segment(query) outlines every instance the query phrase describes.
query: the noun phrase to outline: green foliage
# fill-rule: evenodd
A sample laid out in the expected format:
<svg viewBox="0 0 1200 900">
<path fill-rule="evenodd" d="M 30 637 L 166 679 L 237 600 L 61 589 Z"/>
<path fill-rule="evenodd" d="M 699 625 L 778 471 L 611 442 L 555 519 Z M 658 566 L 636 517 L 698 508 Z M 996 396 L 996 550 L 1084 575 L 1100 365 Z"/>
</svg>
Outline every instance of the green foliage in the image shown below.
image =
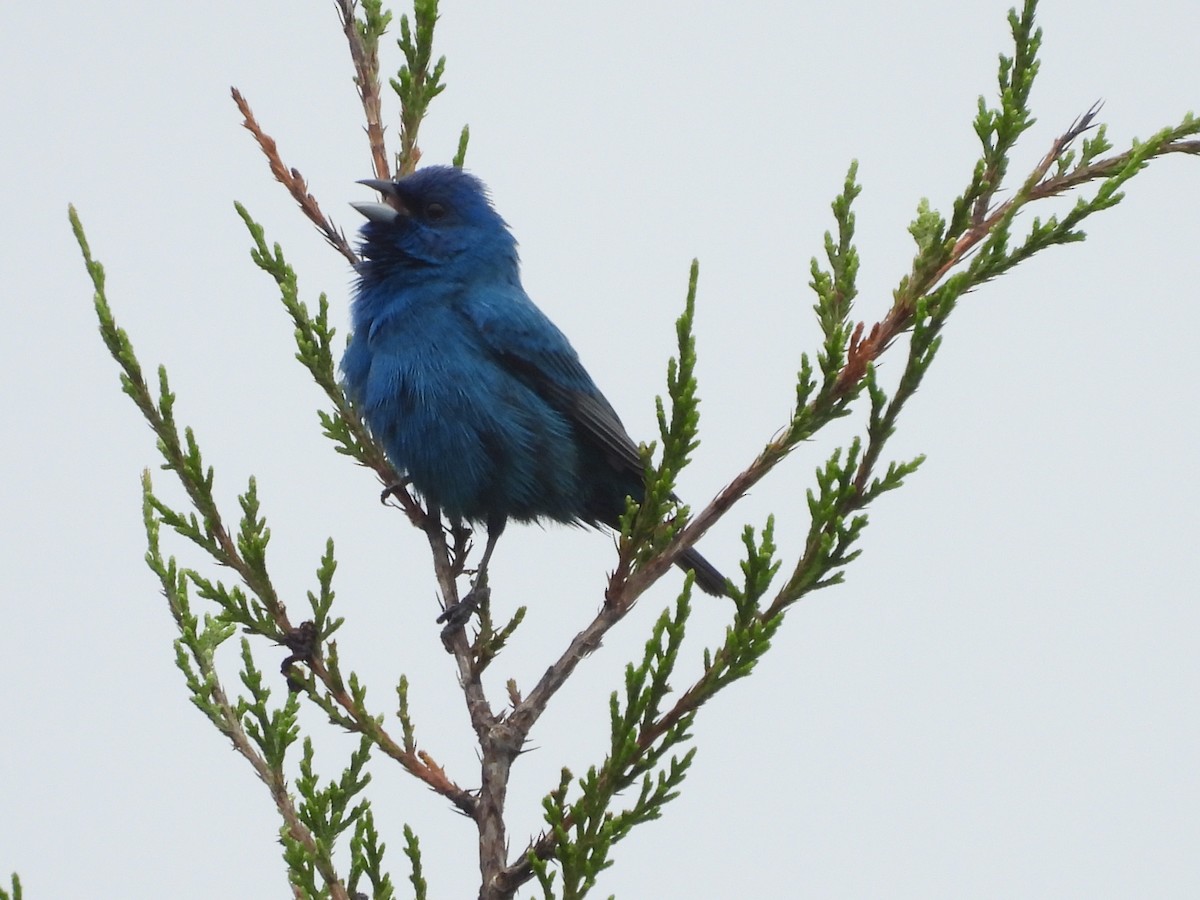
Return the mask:
<svg viewBox="0 0 1200 900">
<path fill-rule="evenodd" d="M 22 900 L 23 894 L 22 886 L 18 875 L 14 872 L 11 876 L 11 887 L 10 891 L 0 886 L 0 900 Z"/>
<path fill-rule="evenodd" d="M 837 242 L 828 230 L 824 235 L 825 253 L 830 268 L 824 270 L 814 256 L 810 263 L 811 279 L 810 286 L 819 298 L 813 308 L 825 338 L 824 346 L 818 356 L 818 362 L 826 383 L 833 384 L 845 363 L 845 352 L 853 327 L 849 317 L 857 293 L 856 278 L 859 266 L 859 257 L 853 242 L 855 223 L 851 205 L 863 190 L 857 181 L 857 161 L 851 163 L 842 192 L 831 204 L 838 231 Z"/>
<path fill-rule="evenodd" d="M 392 22 L 392 12 L 383 8 L 382 0 L 362 0 L 361 5 L 363 16 L 354 23 L 362 43 L 367 52 L 373 56 L 377 55 L 379 40 L 386 31 L 387 27 Z"/>
<path fill-rule="evenodd" d="M 411 868 L 410 880 L 414 889 L 414 900 L 426 900 L 427 892 L 427 884 L 423 875 L 419 843 L 417 837 L 410 827 L 406 825 L 403 829 L 406 843 L 404 851 L 410 862 Z"/>
<path fill-rule="evenodd" d="M 470 136 L 469 126 L 464 125 L 460 135 L 458 146 L 455 154 L 452 160 L 452 165 L 456 167 L 461 168 L 464 164 Z"/>
<path fill-rule="evenodd" d="M 290 886 L 295 896 L 349 898 L 368 884 L 375 899 L 396 896 L 366 790 L 370 757 L 396 762 L 477 823 L 485 900 L 503 900 L 534 879 L 546 898 L 582 898 L 613 861 L 613 847 L 637 826 L 658 818 L 678 793 L 695 755 L 691 730 L 701 706 L 755 669 L 793 605 L 813 591 L 841 583 L 868 522 L 867 509 L 876 498 L 901 486 L 925 458 L 880 463 L 904 407 L 932 367 L 946 322 L 961 297 L 1048 247 L 1082 240 L 1084 219 L 1121 201 L 1124 183 L 1165 153 L 1200 153 L 1200 125 L 1191 115 L 1117 155 L 1091 109 L 1067 129 L 1023 181 L 1009 181 L 1010 152 L 1035 124 L 1028 102 L 1039 68 L 1040 29 L 1034 26 L 1035 0 L 1008 16 L 1015 49 L 1000 59 L 996 105 L 980 99 L 973 126 L 982 149 L 947 217 L 922 198 L 909 229 L 916 251 L 883 319 L 871 325 L 853 318 L 859 265 L 853 205 L 862 190 L 854 162 L 832 206 L 834 227 L 809 269 L 821 342 L 814 355 L 800 354 L 794 411 L 779 431 L 708 507 L 694 514 L 673 495 L 677 478 L 700 444 L 694 325 L 699 263 L 692 263 L 684 309 L 676 324 L 677 354 L 668 364 L 666 398 L 656 399 L 661 453 L 642 447 L 647 492 L 622 518 L 618 562 L 600 611 L 524 698 L 514 680 L 506 683 L 510 712 L 494 713 L 480 679 L 527 615 L 524 605 L 498 628 L 485 590 L 473 618 L 474 635 L 450 626 L 442 638 L 454 658 L 483 765 L 479 789 L 460 788 L 418 743 L 404 674 L 395 688 L 400 736 L 369 706 L 367 686 L 343 663 L 336 640 L 334 542 L 327 539 L 302 622 L 294 623 L 268 571 L 271 534 L 253 476 L 238 499 L 236 522 L 223 516 L 195 433 L 178 423 L 166 369 L 159 367 L 153 388 L 107 301 L 103 266 L 94 259 L 74 208 L 69 217 L 92 282 L 100 334 L 119 368 L 120 384 L 154 431 L 163 469 L 177 477 L 187 504 L 178 508 L 156 493 L 148 471 L 141 478 L 147 565 L 157 578 L 178 631 L 173 650 L 191 701 L 249 764 L 276 804 Z M 609 698 L 610 741 L 602 759 L 577 778 L 565 769 L 543 801 L 547 830 L 509 859 L 503 804 L 510 769 L 555 692 L 675 559 L 793 451 L 835 420 L 860 413 L 860 432 L 817 467 L 804 504 L 793 497 L 783 511 L 808 517 L 803 551 L 785 567 L 775 543 L 775 518 L 742 531 L 741 584 L 732 586 L 728 621 L 720 640 L 697 654 L 684 648 L 691 607 L 691 581 L 656 621 L 639 660 L 626 666 L 623 685 Z M 319 425 L 339 453 L 370 469 L 427 539 L 443 603 L 453 607 L 471 548 L 470 533 L 411 495 L 340 389 L 327 297 L 320 294 L 314 312 L 301 298 L 296 273 L 243 206 L 235 206 L 252 239 L 251 258 L 274 282 L 295 334 L 298 360 L 325 395 Z M 401 104 L 396 172 L 408 173 L 420 160 L 419 128 L 443 88 L 445 57 L 433 58 L 436 0 L 415 0 L 412 17 L 401 16 L 398 45 L 404 61 L 391 85 Z M 389 164 L 380 114 L 378 50 L 392 17 L 379 0 L 337 0 L 363 108 L 375 172 L 385 178 Z M 326 780 L 315 769 L 312 742 L 300 731 L 299 710 L 307 701 L 334 725 L 359 737 L 340 776 Z M 352 261 L 356 254 L 320 211 L 296 170 L 286 167 L 236 91 L 234 95 L 275 174 L 335 248 Z M 1025 232 L 1014 231 L 1019 213 L 1031 204 L 1095 183 L 1094 191 L 1061 216 L 1032 217 Z M 405 825 L 403 849 L 415 898 L 428 896 L 418 837 Z M 279 704 L 252 650 L 278 651 L 290 651 L 280 666 L 288 691 Z M 204 569 L 185 566 L 161 548 L 164 525 L 198 555 Z M 878 382 L 875 362 L 888 351 L 905 354 L 898 381 L 890 390 Z M 700 672 L 680 691 L 680 658 L 699 661 Z M 221 673 L 236 666 L 243 694 L 230 693 Z M 470 137 L 464 126 L 453 162 L 462 166 Z M 22 896 L 15 874 L 11 893 L 0 888 L 0 900 Z M 334 864 L 339 855 L 350 864 L 345 882 Z M 241 629 L 238 652 L 223 647 Z"/>
<path fill-rule="evenodd" d="M 365 806 L 355 822 L 355 830 L 350 842 L 351 868 L 347 886 L 350 893 L 355 893 L 364 877 L 371 883 L 371 896 L 377 900 L 390 900 L 396 895 L 390 876 L 381 868 L 385 846 L 380 840 L 370 808 Z M 404 851 L 413 864 L 413 880 L 416 900 L 423 900 L 425 885 L 420 876 L 420 861 L 415 834 L 405 825 L 404 834 L 409 843 Z"/>
<path fill-rule="evenodd" d="M 818 298 L 813 308 L 825 339 L 816 357 L 822 378 L 819 388 L 809 356 L 802 352 L 796 390 L 796 407 L 783 441 L 772 442 L 764 451 L 774 465 L 796 446 L 833 421 L 849 414 L 858 391 L 839 392 L 839 378 L 845 367 L 848 346 L 855 327 L 849 316 L 857 293 L 856 279 L 860 257 L 853 242 L 855 222 L 852 206 L 862 189 L 857 180 L 857 162 L 851 162 L 841 193 L 831 205 L 838 232 L 836 242 L 830 231 L 824 234 L 824 247 L 828 268 L 824 268 L 814 256 L 810 264 L 810 286 Z"/>
<path fill-rule="evenodd" d="M 523 606 L 519 607 L 507 623 L 497 631 L 492 621 L 490 610 L 490 601 L 485 601 L 482 605 L 479 621 L 479 631 L 474 643 L 477 665 L 480 671 L 484 668 L 499 654 L 527 614 L 527 607 Z"/>
<path fill-rule="evenodd" d="M 249 231 L 253 244 L 251 257 L 255 265 L 274 279 L 280 291 L 280 300 L 294 323 L 297 350 L 296 359 L 304 366 L 332 404 L 332 410 L 322 410 L 317 413 L 323 432 L 334 444 L 337 452 L 350 457 L 365 466 L 391 473 L 393 482 L 398 480 L 383 454 L 369 437 L 337 382 L 333 343 L 336 331 L 329 323 L 327 296 L 323 293 L 319 295 L 317 313 L 314 318 L 307 306 L 300 298 L 296 273 L 286 260 L 278 243 L 268 247 L 264 228 L 254 220 L 242 204 L 235 202 L 235 209 Z"/>
<path fill-rule="evenodd" d="M 677 503 L 674 488 L 678 474 L 689 462 L 692 454 L 698 446 L 699 404 L 695 371 L 696 355 L 693 331 L 699 264 L 692 260 L 684 310 L 676 322 L 678 356 L 668 360 L 667 385 L 671 408 L 669 421 L 662 397 L 656 397 L 656 409 L 663 454 L 657 467 L 652 464 L 654 445 L 641 447 L 643 464 L 646 472 L 644 497 L 640 505 L 629 498 L 627 511 L 620 523 L 622 561 L 632 559 L 635 567 L 661 556 L 665 546 L 686 526 L 688 507 Z M 672 507 L 676 507 L 672 516 L 665 518 Z"/>
<path fill-rule="evenodd" d="M 626 667 L 623 702 L 615 692 L 610 699 L 610 750 L 605 760 L 577 781 L 578 796 L 568 802 L 571 774 L 565 769 L 559 786 L 543 800 L 547 822 L 558 843 L 555 854 L 564 898 L 582 897 L 594 884 L 596 876 L 611 864 L 609 855 L 612 845 L 624 838 L 634 826 L 659 818 L 663 806 L 678 795 L 677 791 L 696 752 L 692 748 L 680 756 L 667 753 L 689 738 L 694 712 L 665 722 L 661 706 L 670 689 L 669 679 L 677 661 L 690 609 L 686 592 L 678 599 L 674 613 L 666 610 L 656 622 L 640 665 Z M 615 812 L 611 810 L 616 796 L 640 781 L 637 798 L 629 808 Z"/>
<path fill-rule="evenodd" d="M 305 739 L 295 788 L 303 799 L 298 808 L 298 815 L 318 848 L 325 852 L 334 847 L 343 832 L 355 827 L 355 836 L 359 836 L 358 825 L 369 808 L 365 801 L 354 802 L 371 779 L 363 770 L 369 758 L 372 747 L 370 739 L 364 737 L 339 778 L 322 784 L 313 767 L 313 748 L 310 740 Z M 294 882 L 310 883 L 317 859 L 295 841 L 288 842 L 285 835 L 285 853 Z M 382 857 L 383 846 L 375 846 L 371 851 L 378 860 Z M 368 830 L 373 833 L 373 822 Z"/>
<path fill-rule="evenodd" d="M 419 156 L 417 149 L 417 137 L 420 125 L 427 113 L 430 102 L 446 88 L 441 80 L 445 66 L 445 57 L 440 57 L 431 69 L 433 35 L 438 9 L 437 0 L 414 0 L 414 13 L 415 33 L 407 16 L 401 15 L 398 45 L 405 59 L 405 63 L 390 84 L 401 102 L 401 120 L 400 149 L 396 159 L 396 169 L 399 174 L 407 174 L 415 169 Z M 459 160 L 465 153 L 466 131 L 459 147 Z"/>
</svg>

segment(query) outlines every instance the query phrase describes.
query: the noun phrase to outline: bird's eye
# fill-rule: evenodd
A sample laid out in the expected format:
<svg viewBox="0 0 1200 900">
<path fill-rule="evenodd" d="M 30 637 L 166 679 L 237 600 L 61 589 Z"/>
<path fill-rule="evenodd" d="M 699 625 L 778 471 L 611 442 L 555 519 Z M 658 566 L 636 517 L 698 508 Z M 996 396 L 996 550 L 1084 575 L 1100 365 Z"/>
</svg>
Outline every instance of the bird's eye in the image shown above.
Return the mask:
<svg viewBox="0 0 1200 900">
<path fill-rule="evenodd" d="M 442 204 L 437 202 L 429 202 L 425 208 L 425 213 L 428 219 L 432 221 L 437 221 L 445 218 L 447 211 L 446 207 Z"/>
</svg>

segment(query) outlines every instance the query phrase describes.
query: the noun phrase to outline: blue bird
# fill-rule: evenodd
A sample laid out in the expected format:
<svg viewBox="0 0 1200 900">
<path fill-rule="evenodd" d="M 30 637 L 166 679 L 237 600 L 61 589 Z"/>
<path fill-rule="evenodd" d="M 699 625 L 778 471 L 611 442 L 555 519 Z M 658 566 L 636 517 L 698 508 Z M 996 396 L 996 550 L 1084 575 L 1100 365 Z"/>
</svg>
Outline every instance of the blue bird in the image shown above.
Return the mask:
<svg viewBox="0 0 1200 900">
<path fill-rule="evenodd" d="M 391 461 L 423 497 L 454 520 L 486 525 L 488 538 L 478 572 L 485 573 L 496 542 L 508 521 L 529 522 L 541 519 L 616 527 L 628 495 L 640 500 L 644 490 L 642 465 L 635 445 L 613 409 L 584 368 L 567 338 L 529 298 L 520 282 L 517 243 L 478 179 L 454 167 L 430 166 L 394 181 L 368 179 L 360 182 L 379 191 L 388 202 L 351 204 L 369 221 L 362 227 L 357 281 L 351 307 L 352 337 L 341 363 L 346 390 Z M 727 594 L 724 576 L 691 548 L 677 559 L 680 567 L 694 572 L 696 584 L 711 594 Z"/>
</svg>

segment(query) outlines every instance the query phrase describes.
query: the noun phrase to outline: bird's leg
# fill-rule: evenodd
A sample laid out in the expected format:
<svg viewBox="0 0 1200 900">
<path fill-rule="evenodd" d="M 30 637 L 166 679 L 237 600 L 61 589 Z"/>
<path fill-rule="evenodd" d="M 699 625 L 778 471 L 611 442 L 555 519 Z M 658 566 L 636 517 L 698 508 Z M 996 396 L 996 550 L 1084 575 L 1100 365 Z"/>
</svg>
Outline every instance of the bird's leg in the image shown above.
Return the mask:
<svg viewBox="0 0 1200 900">
<path fill-rule="evenodd" d="M 464 571 L 467 556 L 472 546 L 471 540 L 472 532 L 461 520 L 451 520 L 450 525 L 446 527 L 445 532 L 452 542 L 449 549 L 451 561 L 451 573 L 455 578 Z"/>
<path fill-rule="evenodd" d="M 489 521 L 487 528 L 488 532 L 486 544 L 469 593 L 456 604 L 445 609 L 437 619 L 437 623 L 446 623 L 447 630 L 463 627 L 482 602 L 486 601 L 490 596 L 490 590 L 488 586 L 487 568 L 498 540 L 506 524 L 505 520 Z"/>
</svg>

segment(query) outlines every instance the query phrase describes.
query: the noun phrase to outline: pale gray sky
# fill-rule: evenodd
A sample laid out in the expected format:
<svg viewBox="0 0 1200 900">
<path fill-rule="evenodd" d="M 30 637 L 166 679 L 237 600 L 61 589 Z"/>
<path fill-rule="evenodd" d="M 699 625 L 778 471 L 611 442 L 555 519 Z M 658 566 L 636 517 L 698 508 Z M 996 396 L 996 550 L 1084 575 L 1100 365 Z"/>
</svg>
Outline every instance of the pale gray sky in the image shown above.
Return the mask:
<svg viewBox="0 0 1200 900">
<path fill-rule="evenodd" d="M 930 458 L 905 489 L 879 501 L 846 585 L 815 595 L 794 611 L 757 675 L 714 700 L 696 726 L 700 754 L 679 800 L 618 848 L 597 897 L 1192 897 L 1200 893 L 1200 603 L 1191 561 L 1200 532 L 1195 406 L 1200 160 L 1172 157 L 1133 181 L 1125 204 L 1090 223 L 1088 243 L 1054 250 L 962 301 L 931 374 L 903 417 L 891 454 Z M 137 478 L 156 453 L 96 333 L 88 283 L 66 224 L 73 201 L 109 274 L 110 299 L 148 369 L 163 361 L 228 504 L 254 473 L 271 528 L 274 577 L 299 611 L 327 534 L 338 540 L 339 647 L 387 710 L 398 674 L 408 673 L 419 738 L 460 782 L 477 783 L 475 747 L 449 660 L 437 640 L 434 587 L 420 536 L 378 503 L 374 479 L 336 456 L 315 425 L 320 396 L 292 358 L 291 329 L 231 207 L 239 198 L 288 252 L 310 304 L 323 289 L 343 323 L 350 275 L 274 183 L 227 95 L 234 83 L 340 225 L 358 226 L 346 202 L 370 196 L 353 181 L 371 175 L 346 53 L 331 3 L 91 4 L 70 0 L 50 14 L 30 3 L 9 9 L 3 35 L 0 170 L 10 229 L 0 247 L 10 317 L 0 336 L 8 387 L 0 668 L 0 872 L 20 871 L 33 898 L 286 897 L 274 809 L 264 788 L 189 703 L 173 661 L 171 621 L 143 557 Z M 649 438 L 691 257 L 702 260 L 698 318 L 703 444 L 680 489 L 696 505 L 710 497 L 787 418 L 800 351 L 816 348 L 807 273 L 850 159 L 860 159 L 861 318 L 879 318 L 913 250 L 905 228 L 922 195 L 945 210 L 977 158 L 970 124 L 978 94 L 994 94 L 996 54 L 1008 49 L 1004 2 L 969 0 L 837 4 L 447 3 L 439 30 L 448 86 L 424 132 L 426 161 L 448 161 L 463 122 L 473 129 L 468 166 L 486 181 L 521 242 L 527 289 L 567 333 L 635 436 Z M 1018 170 L 1097 98 L 1118 148 L 1198 107 L 1194 3 L 1168 0 L 1091 15 L 1047 0 L 1037 125 L 1018 150 Z M 492 676 L 528 685 L 595 611 L 613 543 L 595 532 L 511 527 L 491 570 L 498 609 L 528 603 L 531 616 Z M 607 697 L 679 580 L 672 574 L 584 666 L 536 729 L 510 793 L 513 848 L 541 826 L 539 802 L 565 764 L 580 773 L 604 755 Z M 421 835 L 431 898 L 474 896 L 474 829 L 417 782 L 378 764 L 374 797 L 400 895 L 406 897 L 401 824 Z M 802 449 L 701 545 L 713 562 L 736 572 L 741 525 L 777 512 L 782 549 L 794 555 L 807 525 L 803 490 L 845 429 Z M 724 607 L 698 603 L 688 672 L 724 630 Z M 352 744 L 306 710 L 325 773 L 335 775 Z M 167 543 L 189 565 L 201 560 L 178 540 Z"/>
</svg>

